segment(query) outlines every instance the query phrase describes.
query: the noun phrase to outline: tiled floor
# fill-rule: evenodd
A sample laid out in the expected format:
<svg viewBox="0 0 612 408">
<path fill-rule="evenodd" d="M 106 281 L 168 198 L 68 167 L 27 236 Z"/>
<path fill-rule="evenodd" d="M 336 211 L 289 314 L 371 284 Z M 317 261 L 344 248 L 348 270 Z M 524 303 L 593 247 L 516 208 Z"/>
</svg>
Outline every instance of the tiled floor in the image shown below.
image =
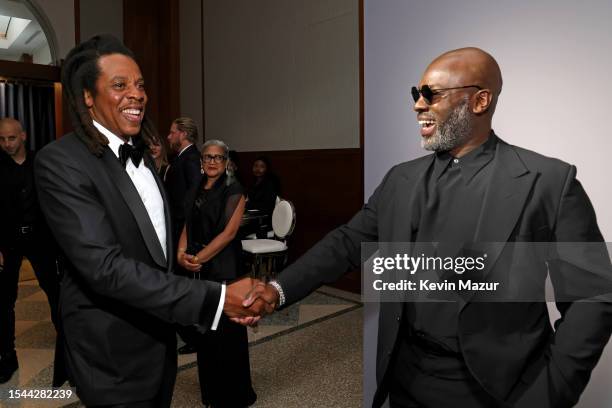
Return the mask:
<svg viewBox="0 0 612 408">
<path fill-rule="evenodd" d="M 358 296 L 330 288 L 322 288 L 300 302 L 263 320 L 256 332 L 249 330 L 253 384 L 259 396 L 256 407 L 273 406 L 303 406 L 304 399 L 313 392 L 325 400 L 341 398 L 345 406 L 358 406 L 361 396 L 361 341 L 362 331 L 361 306 Z M 49 317 L 49 310 L 46 298 L 35 280 L 20 283 L 18 301 L 16 305 L 16 344 L 20 368 L 9 382 L 0 386 L 0 406 L 13 407 L 37 407 L 80 406 L 77 398 L 49 401 L 8 399 L 8 389 L 35 389 L 48 388 L 51 382 L 55 332 Z M 179 373 L 176 386 L 173 407 L 190 407 L 199 406 L 199 393 L 195 355 L 179 356 Z M 332 387 L 328 396 L 324 392 L 326 386 Z M 340 406 L 336 403 L 327 406 Z"/>
<path fill-rule="evenodd" d="M 16 346 L 20 368 L 8 383 L 0 385 L 0 406 L 13 407 L 56 407 L 79 400 L 75 398 L 57 400 L 44 400 L 10 399 L 9 390 L 32 390 L 49 388 L 51 384 L 52 370 L 55 342 L 55 330 L 51 321 L 48 303 L 44 292 L 40 289 L 36 280 L 20 282 L 15 312 L 16 316 Z"/>
</svg>

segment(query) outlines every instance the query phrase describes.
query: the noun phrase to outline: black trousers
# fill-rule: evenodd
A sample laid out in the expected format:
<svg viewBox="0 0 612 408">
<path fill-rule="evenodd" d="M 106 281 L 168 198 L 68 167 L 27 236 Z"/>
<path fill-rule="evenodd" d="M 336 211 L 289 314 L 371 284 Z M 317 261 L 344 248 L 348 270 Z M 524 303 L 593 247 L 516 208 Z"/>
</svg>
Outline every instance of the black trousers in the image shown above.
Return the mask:
<svg viewBox="0 0 612 408">
<path fill-rule="evenodd" d="M 257 397 L 253 389 L 251 381 L 247 331 L 246 327 L 231 321 L 223 314 L 216 331 L 210 330 L 200 336 L 197 346 L 198 373 L 202 398 L 202 402 L 216 408 L 244 408 L 253 404 Z"/>
<path fill-rule="evenodd" d="M 102 405 L 88 406 L 88 408 L 170 408 L 177 374 L 177 361 L 175 349 L 175 345 L 172 348 L 168 349 L 164 363 L 164 367 L 162 379 L 158 392 L 154 399 L 142 401 L 134 401 L 110 405 Z"/>
<path fill-rule="evenodd" d="M 390 408 L 455 408 L 459 407 L 480 408 L 495 408 L 504 406 L 489 395 L 472 375 L 466 372 L 458 372 L 453 375 L 441 374 L 437 368 L 446 364 L 440 360 L 448 357 L 430 355 L 406 339 L 400 339 L 394 354 L 394 363 L 389 376 L 384 380 L 388 382 Z M 429 368 L 436 367 L 435 371 Z"/>
<path fill-rule="evenodd" d="M 19 233 L 9 247 L 3 249 L 4 269 L 0 273 L 0 353 L 5 353 L 13 351 L 15 347 L 15 305 L 17 297 L 18 288 L 19 272 L 24 255 L 30 261 L 40 286 L 47 296 L 50 307 L 52 320 L 56 325 L 59 290 L 59 280 L 56 263 L 56 248 L 54 242 L 45 234 L 38 234 L 34 231 L 24 233 Z"/>
</svg>

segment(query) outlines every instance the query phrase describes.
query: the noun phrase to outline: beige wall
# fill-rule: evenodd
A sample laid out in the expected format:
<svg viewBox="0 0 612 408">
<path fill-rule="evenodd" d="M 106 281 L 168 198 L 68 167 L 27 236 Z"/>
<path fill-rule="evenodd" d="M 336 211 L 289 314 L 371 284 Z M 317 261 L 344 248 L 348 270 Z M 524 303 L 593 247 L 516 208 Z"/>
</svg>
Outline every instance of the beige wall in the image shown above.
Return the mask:
<svg viewBox="0 0 612 408">
<path fill-rule="evenodd" d="M 204 0 L 205 95 L 206 137 L 223 139 L 234 149 L 246 151 L 346 148 L 359 148 L 359 65 L 358 0 L 275 0 L 265 1 L 237 0 L 229 2 L 220 0 Z M 183 75 L 182 81 L 190 85 L 191 79 Z"/>
</svg>

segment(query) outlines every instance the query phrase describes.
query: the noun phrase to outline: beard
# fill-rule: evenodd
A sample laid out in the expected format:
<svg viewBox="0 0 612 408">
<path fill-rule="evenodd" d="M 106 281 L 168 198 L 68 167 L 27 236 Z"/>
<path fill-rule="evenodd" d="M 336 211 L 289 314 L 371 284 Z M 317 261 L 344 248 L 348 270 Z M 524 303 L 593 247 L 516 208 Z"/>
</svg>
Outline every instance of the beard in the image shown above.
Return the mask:
<svg viewBox="0 0 612 408">
<path fill-rule="evenodd" d="M 426 150 L 437 152 L 449 151 L 464 144 L 469 138 L 473 129 L 472 117 L 469 110 L 469 99 L 465 99 L 464 102 L 453 109 L 445 121 L 437 123 L 436 130 L 434 134 L 430 137 L 421 139 L 421 146 Z"/>
</svg>

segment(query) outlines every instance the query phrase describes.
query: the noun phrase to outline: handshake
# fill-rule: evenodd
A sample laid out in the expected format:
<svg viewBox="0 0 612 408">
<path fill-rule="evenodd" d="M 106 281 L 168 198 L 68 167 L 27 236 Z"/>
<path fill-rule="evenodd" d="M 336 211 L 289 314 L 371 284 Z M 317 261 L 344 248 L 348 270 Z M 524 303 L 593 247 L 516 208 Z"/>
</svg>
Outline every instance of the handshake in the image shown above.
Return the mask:
<svg viewBox="0 0 612 408">
<path fill-rule="evenodd" d="M 227 285 L 223 310 L 226 315 L 233 321 L 242 325 L 253 326 L 263 317 L 273 312 L 278 306 L 280 295 L 275 287 L 261 280 L 245 277 Z"/>
</svg>

